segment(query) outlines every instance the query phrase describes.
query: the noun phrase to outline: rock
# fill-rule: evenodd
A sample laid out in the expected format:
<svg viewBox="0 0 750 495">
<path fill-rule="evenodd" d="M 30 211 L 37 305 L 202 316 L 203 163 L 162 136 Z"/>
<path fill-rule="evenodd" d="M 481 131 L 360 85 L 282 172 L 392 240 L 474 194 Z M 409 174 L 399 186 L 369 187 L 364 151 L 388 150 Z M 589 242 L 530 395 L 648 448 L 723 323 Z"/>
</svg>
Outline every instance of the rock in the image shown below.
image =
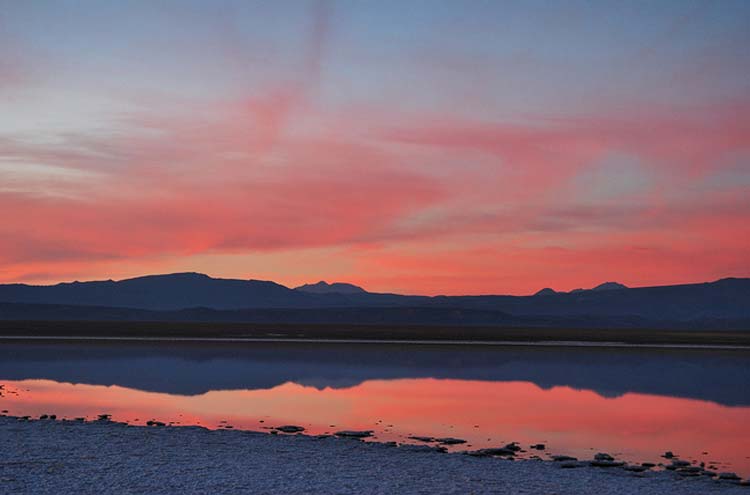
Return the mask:
<svg viewBox="0 0 750 495">
<path fill-rule="evenodd" d="M 718 474 L 718 479 L 722 480 L 739 481 L 742 479 L 735 473 L 733 472 L 722 472 Z"/>
<path fill-rule="evenodd" d="M 430 453 L 437 452 L 442 453 L 447 452 L 447 448 L 439 446 L 434 447 L 426 445 L 404 445 L 400 448 L 410 452 L 423 453 Z"/>
<path fill-rule="evenodd" d="M 111 418 L 111 414 L 99 414 L 97 419 L 100 421 L 109 421 Z"/>
<path fill-rule="evenodd" d="M 641 466 L 648 468 L 652 468 L 656 466 L 656 464 L 649 462 L 645 462 L 641 463 Z"/>
<path fill-rule="evenodd" d="M 372 430 L 363 430 L 359 431 L 355 430 L 344 430 L 335 433 L 335 435 L 340 437 L 357 438 L 362 438 L 371 437 L 373 432 Z"/>
<path fill-rule="evenodd" d="M 52 420 L 56 420 L 57 418 L 58 417 L 54 414 L 50 414 L 52 415 L 49 415 L 49 419 Z"/>
<path fill-rule="evenodd" d="M 408 438 L 410 439 L 419 441 L 424 442 L 434 442 L 435 438 L 434 437 L 424 436 L 409 436 Z"/>
<path fill-rule="evenodd" d="M 276 427 L 275 429 L 284 433 L 296 433 L 304 431 L 305 429 L 304 427 L 293 425 L 282 425 L 284 426 Z"/>
<path fill-rule="evenodd" d="M 673 459 L 672 462 L 671 466 L 666 466 L 667 469 L 671 469 L 670 468 L 674 469 L 682 467 L 690 466 L 690 462 L 683 460 L 677 459 Z"/>
<path fill-rule="evenodd" d="M 504 448 L 512 451 L 515 452 L 521 451 L 521 447 L 516 443 L 518 442 L 512 442 L 510 443 L 505 445 Z"/>
<path fill-rule="evenodd" d="M 455 445 L 462 444 L 466 443 L 466 440 L 458 438 L 448 437 L 444 437 L 446 438 L 437 438 L 436 441 L 441 444 L 448 445 Z"/>
<path fill-rule="evenodd" d="M 699 473 L 703 471 L 704 470 L 700 467 L 696 466 L 685 466 L 687 467 L 682 467 L 677 470 L 679 472 L 686 472 Z"/>
<path fill-rule="evenodd" d="M 543 444 L 536 444 L 530 446 L 531 449 L 540 450 L 545 450 L 546 448 L 547 447 Z"/>
<path fill-rule="evenodd" d="M 502 456 L 515 456 L 515 451 L 504 447 L 499 448 L 487 448 L 481 449 L 474 451 L 467 452 L 468 455 L 479 457 Z"/>
<path fill-rule="evenodd" d="M 677 473 L 679 475 L 685 477 L 696 477 L 700 476 L 701 473 L 697 472 L 683 471 L 678 470 Z"/>
<path fill-rule="evenodd" d="M 74 418 L 74 421 L 80 422 L 84 422 L 85 420 L 85 418 L 83 417 L 78 417 Z"/>
<path fill-rule="evenodd" d="M 48 415 L 46 414 L 44 414 L 39 417 L 40 420 L 44 420 L 48 419 Z"/>
<path fill-rule="evenodd" d="M 628 464 L 623 467 L 624 470 L 634 472 L 643 472 L 648 470 L 649 468 L 645 466 L 641 465 L 633 464 Z"/>
<path fill-rule="evenodd" d="M 620 467 L 625 465 L 625 461 L 605 460 L 593 460 L 588 464 L 595 467 Z"/>
<path fill-rule="evenodd" d="M 671 459 L 675 457 L 674 453 L 671 451 L 666 451 L 662 456 L 662 457 L 667 459 Z"/>
<path fill-rule="evenodd" d="M 607 454 L 602 455 L 598 454 L 594 458 L 594 460 L 589 462 L 589 466 L 600 467 L 620 467 L 625 465 L 625 461 L 617 461 L 611 456 Z"/>
<path fill-rule="evenodd" d="M 551 457 L 552 460 L 556 462 L 564 462 L 577 461 L 579 460 L 575 457 L 564 455 L 555 455 Z"/>
<path fill-rule="evenodd" d="M 162 422 L 158 421 L 150 420 L 146 422 L 146 425 L 149 426 L 161 427 L 166 426 L 166 424 Z"/>
<path fill-rule="evenodd" d="M 677 473 L 682 476 L 697 476 L 702 475 L 703 469 L 697 466 L 687 466 L 676 469 Z"/>
</svg>

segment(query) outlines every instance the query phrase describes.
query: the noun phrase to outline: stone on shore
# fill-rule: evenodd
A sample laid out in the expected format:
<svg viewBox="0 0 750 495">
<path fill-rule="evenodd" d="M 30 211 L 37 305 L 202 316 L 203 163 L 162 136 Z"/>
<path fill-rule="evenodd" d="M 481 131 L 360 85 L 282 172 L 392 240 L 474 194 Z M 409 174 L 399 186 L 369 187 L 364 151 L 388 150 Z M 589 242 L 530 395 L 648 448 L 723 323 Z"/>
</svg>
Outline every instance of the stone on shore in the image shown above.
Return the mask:
<svg viewBox="0 0 750 495">
<path fill-rule="evenodd" d="M 718 478 L 719 480 L 740 481 L 741 479 L 736 473 L 732 472 L 722 472 L 718 474 Z"/>
<path fill-rule="evenodd" d="M 373 430 L 343 430 L 335 433 L 335 435 L 340 437 L 357 438 L 362 438 L 371 437 L 373 433 Z"/>
<path fill-rule="evenodd" d="M 305 428 L 300 426 L 294 425 L 284 425 L 282 426 L 276 427 L 275 429 L 284 433 L 296 433 L 305 431 Z"/>
<path fill-rule="evenodd" d="M 439 438 L 435 439 L 438 443 L 446 445 L 454 445 L 463 444 L 467 442 L 466 440 L 458 438 L 448 437 L 444 437 L 446 438 Z"/>
<path fill-rule="evenodd" d="M 588 464 L 595 467 L 621 467 L 625 465 L 625 461 L 605 460 L 593 460 Z"/>
<path fill-rule="evenodd" d="M 509 456 L 515 456 L 516 451 L 503 447 L 498 448 L 486 448 L 467 452 L 467 454 L 472 456 L 479 457 Z"/>
<path fill-rule="evenodd" d="M 634 472 L 643 472 L 649 470 L 648 466 L 633 464 L 626 464 L 623 468 L 624 470 Z"/>
<path fill-rule="evenodd" d="M 552 460 L 556 462 L 564 462 L 577 461 L 579 460 L 575 457 L 564 455 L 555 455 L 551 457 Z"/>
<path fill-rule="evenodd" d="M 409 436 L 408 438 L 410 439 L 428 443 L 430 442 L 434 442 L 436 439 L 434 437 L 424 436 Z"/>
</svg>

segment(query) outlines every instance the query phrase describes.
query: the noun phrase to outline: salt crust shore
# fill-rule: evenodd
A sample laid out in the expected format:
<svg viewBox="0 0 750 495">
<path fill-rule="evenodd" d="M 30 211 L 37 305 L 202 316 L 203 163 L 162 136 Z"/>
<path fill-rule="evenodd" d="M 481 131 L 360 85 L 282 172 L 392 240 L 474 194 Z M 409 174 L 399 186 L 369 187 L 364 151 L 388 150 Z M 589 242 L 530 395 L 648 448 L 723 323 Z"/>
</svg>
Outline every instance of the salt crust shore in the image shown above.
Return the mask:
<svg viewBox="0 0 750 495">
<path fill-rule="evenodd" d="M 105 422 L 21 421 L 11 417 L 0 417 L 0 494 L 96 494 L 247 493 L 260 494 L 293 493 L 350 494 L 467 494 L 492 493 L 515 494 L 725 494 L 750 494 L 750 488 L 704 478 L 681 478 L 670 472 L 631 473 L 615 468 L 592 468 L 562 469 L 550 461 L 509 461 L 493 458 L 480 458 L 457 454 L 444 454 L 416 447 L 397 447 L 348 439 L 331 438 L 319 439 L 302 435 L 273 435 L 235 430 L 208 430 L 198 427 L 144 427 Z"/>
</svg>

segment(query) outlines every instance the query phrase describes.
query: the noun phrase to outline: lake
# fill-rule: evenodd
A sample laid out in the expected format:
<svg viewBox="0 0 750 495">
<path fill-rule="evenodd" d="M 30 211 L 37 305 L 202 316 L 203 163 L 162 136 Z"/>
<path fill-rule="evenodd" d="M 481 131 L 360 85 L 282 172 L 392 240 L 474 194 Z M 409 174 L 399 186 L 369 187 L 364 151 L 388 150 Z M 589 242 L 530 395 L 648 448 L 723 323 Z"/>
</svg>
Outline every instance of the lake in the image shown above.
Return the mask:
<svg viewBox="0 0 750 495">
<path fill-rule="evenodd" d="M 112 420 L 143 424 L 150 419 L 175 424 L 263 431 L 285 424 L 301 425 L 311 434 L 332 433 L 341 429 L 374 430 L 373 440 L 420 443 L 409 436 L 457 437 L 468 441 L 451 450 L 469 450 L 518 442 L 526 451 L 522 457 L 564 454 L 586 459 L 601 451 L 632 462 L 665 462 L 659 456 L 669 449 L 682 457 L 750 476 L 750 352 L 744 350 L 632 349 L 624 348 L 451 345 L 171 342 L 35 342 L 0 340 L 0 409 L 14 416 L 56 414 L 59 418 L 95 418 L 100 414 L 112 414 Z M 540 442 L 546 446 L 544 451 L 528 448 Z"/>
</svg>

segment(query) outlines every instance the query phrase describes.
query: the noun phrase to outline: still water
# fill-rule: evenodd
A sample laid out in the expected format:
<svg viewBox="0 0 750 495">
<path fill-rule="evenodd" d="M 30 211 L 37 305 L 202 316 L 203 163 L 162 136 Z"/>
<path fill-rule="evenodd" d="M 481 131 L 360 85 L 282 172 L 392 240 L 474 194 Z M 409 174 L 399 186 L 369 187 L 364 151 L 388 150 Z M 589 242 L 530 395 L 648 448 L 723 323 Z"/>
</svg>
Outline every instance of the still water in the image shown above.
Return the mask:
<svg viewBox="0 0 750 495">
<path fill-rule="evenodd" d="M 750 476 L 750 353 L 743 351 L 644 349 L 326 344 L 130 342 L 25 343 L 0 340 L 0 408 L 15 416 L 56 414 L 60 419 L 111 414 L 113 420 L 142 424 L 151 419 L 181 425 L 259 430 L 286 424 L 303 425 L 310 434 L 330 433 L 343 429 L 374 430 L 374 440 L 417 443 L 408 436 L 458 437 L 468 441 L 452 450 L 477 449 L 517 441 L 525 448 L 532 444 L 545 443 L 546 451 L 529 451 L 524 456 L 558 454 L 588 458 L 601 450 L 633 462 L 658 462 L 663 451 Z"/>
</svg>

